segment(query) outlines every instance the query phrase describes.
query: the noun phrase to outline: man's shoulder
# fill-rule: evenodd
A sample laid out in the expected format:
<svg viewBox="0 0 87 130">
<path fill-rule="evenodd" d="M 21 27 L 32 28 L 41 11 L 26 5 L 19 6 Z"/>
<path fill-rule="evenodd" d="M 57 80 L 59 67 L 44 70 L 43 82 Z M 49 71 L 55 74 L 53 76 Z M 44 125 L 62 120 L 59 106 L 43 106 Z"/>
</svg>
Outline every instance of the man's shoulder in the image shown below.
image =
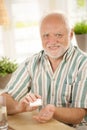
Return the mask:
<svg viewBox="0 0 87 130">
<path fill-rule="evenodd" d="M 82 51 L 82 50 L 77 47 L 75 47 L 75 53 L 74 53 L 76 61 L 78 62 L 76 63 L 80 65 L 80 66 L 85 64 L 87 67 L 87 53 Z"/>
<path fill-rule="evenodd" d="M 78 47 L 76 47 L 76 51 L 80 57 L 81 56 L 83 58 L 87 59 L 87 53 L 83 51 Z"/>
<path fill-rule="evenodd" d="M 44 55 L 44 51 L 42 49 L 40 52 L 36 53 L 29 57 L 27 57 L 26 61 L 25 59 L 25 64 L 27 64 L 33 62 L 34 63 L 40 61 Z"/>
</svg>

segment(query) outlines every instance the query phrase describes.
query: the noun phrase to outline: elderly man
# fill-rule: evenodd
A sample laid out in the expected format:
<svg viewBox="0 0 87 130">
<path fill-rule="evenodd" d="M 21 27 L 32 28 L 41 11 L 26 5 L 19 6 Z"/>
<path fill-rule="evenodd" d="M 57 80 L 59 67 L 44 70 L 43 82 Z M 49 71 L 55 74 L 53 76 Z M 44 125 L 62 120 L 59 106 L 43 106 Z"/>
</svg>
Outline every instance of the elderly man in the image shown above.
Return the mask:
<svg viewBox="0 0 87 130">
<path fill-rule="evenodd" d="M 40 33 L 42 42 L 43 50 L 37 54 L 33 55 L 32 57 L 28 59 L 21 65 L 13 75 L 11 80 L 7 86 L 5 91 L 3 94 L 5 97 L 6 95 L 7 103 L 8 114 L 13 114 L 22 112 L 27 111 L 32 111 L 38 108 L 37 106 L 31 107 L 30 106 L 30 102 L 34 102 L 37 98 L 41 98 L 43 102 L 43 104 L 38 115 L 33 117 L 38 121 L 44 123 L 54 118 L 57 120 L 67 124 L 70 125 L 74 126 L 86 124 L 87 120 L 87 55 L 82 52 L 78 47 L 72 45 L 71 41 L 73 36 L 73 30 L 70 28 L 68 20 L 63 14 L 59 13 L 51 13 L 44 17 L 41 23 L 40 28 Z"/>
</svg>

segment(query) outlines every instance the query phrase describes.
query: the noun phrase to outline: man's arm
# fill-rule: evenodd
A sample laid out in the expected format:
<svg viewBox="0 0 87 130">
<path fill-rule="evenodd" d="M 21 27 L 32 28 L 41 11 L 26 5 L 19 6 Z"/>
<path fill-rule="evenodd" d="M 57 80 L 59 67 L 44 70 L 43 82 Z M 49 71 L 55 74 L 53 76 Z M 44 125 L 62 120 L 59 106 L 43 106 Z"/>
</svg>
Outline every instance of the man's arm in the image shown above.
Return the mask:
<svg viewBox="0 0 87 130">
<path fill-rule="evenodd" d="M 7 114 L 13 114 L 20 113 L 24 111 L 25 111 L 25 105 L 14 100 L 9 94 L 5 93 L 1 94 L 6 97 L 6 102 L 7 110 Z"/>
<path fill-rule="evenodd" d="M 25 95 L 25 97 L 19 102 L 18 102 L 11 97 L 12 96 L 6 93 L 1 94 L 6 97 L 6 102 L 7 110 L 7 114 L 11 114 L 9 115 L 13 114 L 25 112 L 30 111 L 36 110 L 38 107 L 39 106 L 35 106 L 31 107 L 30 105 L 30 102 L 32 102 L 36 101 L 37 98 L 41 98 L 41 96 L 39 95 L 29 94 Z"/>
<path fill-rule="evenodd" d="M 57 108 L 56 106 L 54 114 L 54 118 L 59 121 L 63 122 L 67 124 L 79 124 L 87 113 L 86 111 L 87 111 L 86 109 L 80 108 Z"/>
<path fill-rule="evenodd" d="M 34 120 L 35 119 L 40 122 L 44 123 L 48 121 L 53 118 L 64 123 L 72 125 L 79 124 L 87 113 L 86 110 L 87 109 L 75 108 L 62 108 L 56 107 L 53 105 L 49 104 L 44 108 L 43 108 L 37 116 L 34 116 Z"/>
</svg>

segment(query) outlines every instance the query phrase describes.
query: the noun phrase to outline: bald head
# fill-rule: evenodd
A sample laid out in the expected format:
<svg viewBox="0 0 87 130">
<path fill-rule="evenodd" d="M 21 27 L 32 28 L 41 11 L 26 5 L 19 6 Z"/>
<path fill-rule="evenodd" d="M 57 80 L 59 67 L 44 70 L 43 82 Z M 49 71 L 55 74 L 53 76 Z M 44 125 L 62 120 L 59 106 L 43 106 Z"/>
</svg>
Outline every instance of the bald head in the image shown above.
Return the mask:
<svg viewBox="0 0 87 130">
<path fill-rule="evenodd" d="M 43 24 L 51 23 L 52 22 L 57 23 L 58 22 L 61 26 L 61 24 L 65 26 L 64 27 L 68 30 L 66 31 L 70 31 L 70 24 L 68 18 L 64 15 L 66 14 L 58 13 L 53 13 L 49 14 L 43 17 L 43 19 L 41 21 L 40 30 L 42 28 Z"/>
</svg>

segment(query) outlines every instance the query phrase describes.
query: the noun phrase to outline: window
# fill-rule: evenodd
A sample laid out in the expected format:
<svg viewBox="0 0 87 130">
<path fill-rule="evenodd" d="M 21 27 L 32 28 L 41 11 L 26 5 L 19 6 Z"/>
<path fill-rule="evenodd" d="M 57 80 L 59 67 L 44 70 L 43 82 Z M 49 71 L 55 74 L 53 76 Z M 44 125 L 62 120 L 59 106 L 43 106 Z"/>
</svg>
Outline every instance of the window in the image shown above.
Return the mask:
<svg viewBox="0 0 87 130">
<path fill-rule="evenodd" d="M 51 11 L 51 12 L 56 10 L 57 11 L 61 11 L 66 12 L 66 13 L 70 18 L 70 22 L 71 20 L 73 24 L 77 21 L 75 20 L 87 19 L 87 0 L 66 0 L 68 1 L 60 0 L 38 0 L 5 0 L 9 14 L 11 22 L 10 27 L 6 28 L 0 28 L 0 56 L 7 56 L 13 59 L 15 59 L 19 62 L 22 62 L 28 56 L 30 56 L 35 53 L 42 49 L 40 36 L 39 33 L 39 22 L 42 15 L 46 12 Z M 81 1 L 83 1 L 82 5 L 81 2 Z"/>
<path fill-rule="evenodd" d="M 87 20 L 87 0 L 74 0 L 73 2 L 72 0 L 71 6 L 72 4 L 72 8 L 70 9 L 72 20 L 73 23 L 78 22 L 76 21 Z"/>
<path fill-rule="evenodd" d="M 49 4 L 49 0 L 47 1 L 48 0 L 41 1 L 43 0 L 14 0 L 10 0 L 10 2 L 7 1 L 9 0 L 6 0 L 7 2 L 9 13 L 11 21 L 10 29 L 7 30 L 7 33 L 6 38 L 8 42 L 9 46 L 8 50 L 6 50 L 7 54 L 5 55 L 11 56 L 9 57 L 15 58 L 19 61 L 17 62 L 21 62 L 28 56 L 30 56 L 35 53 L 41 50 L 42 48 L 40 36 L 39 31 L 39 22 L 41 17 L 42 11 L 43 13 L 46 7 L 46 10 L 50 9 L 48 8 Z M 44 2 L 45 2 L 46 5 L 43 5 Z M 10 53 L 9 51 L 10 48 Z M 42 8 L 43 7 L 45 8 Z M 5 31 L 6 33 L 6 30 Z"/>
<path fill-rule="evenodd" d="M 12 3 L 12 11 L 13 17 L 14 31 L 14 35 L 15 43 L 16 53 L 18 57 L 18 58 L 23 59 L 23 57 L 26 57 L 26 55 L 30 55 L 29 56 L 41 49 L 40 39 L 39 34 L 39 19 L 40 13 L 39 15 L 40 10 L 39 12 L 38 2 L 36 0 L 34 1 L 30 0 L 32 1 L 26 2 Z"/>
</svg>

